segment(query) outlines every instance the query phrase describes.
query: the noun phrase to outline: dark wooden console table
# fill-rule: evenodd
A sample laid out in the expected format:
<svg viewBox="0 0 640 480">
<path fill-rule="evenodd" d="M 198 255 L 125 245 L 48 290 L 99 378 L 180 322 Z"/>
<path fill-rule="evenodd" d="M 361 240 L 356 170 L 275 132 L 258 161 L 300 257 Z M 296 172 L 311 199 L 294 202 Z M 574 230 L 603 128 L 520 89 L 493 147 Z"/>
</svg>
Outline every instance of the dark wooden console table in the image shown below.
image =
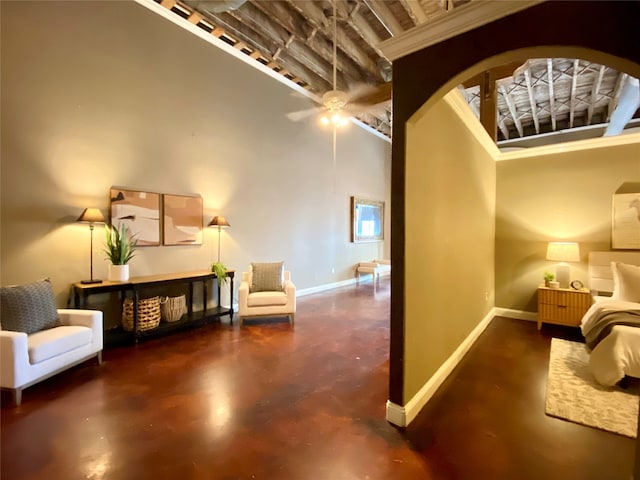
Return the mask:
<svg viewBox="0 0 640 480">
<path fill-rule="evenodd" d="M 133 332 L 126 332 L 122 329 L 104 332 L 110 339 L 105 338 L 105 343 L 119 343 L 127 338 L 137 343 L 141 338 L 163 334 L 180 329 L 202 325 L 209 319 L 215 319 L 228 314 L 232 322 L 233 318 L 233 298 L 231 298 L 230 308 L 221 307 L 220 288 L 220 282 L 217 282 L 217 306 L 212 309 L 207 309 L 207 282 L 217 279 L 215 273 L 208 271 L 198 271 L 133 277 L 125 282 L 117 282 L 105 281 L 95 284 L 83 284 L 79 282 L 73 284 L 74 302 L 76 308 L 86 308 L 88 298 L 92 295 L 104 293 L 120 293 L 120 304 L 130 292 L 134 303 L 133 314 Z M 188 312 L 180 321 L 168 323 L 162 323 L 155 329 L 142 332 L 138 331 L 138 310 L 137 306 L 141 291 L 149 288 L 175 285 L 177 284 L 187 284 L 189 288 L 187 303 Z M 194 284 L 202 282 L 202 310 L 193 311 Z M 234 270 L 228 270 L 227 274 L 230 282 L 230 291 L 233 292 L 234 286 Z"/>
</svg>

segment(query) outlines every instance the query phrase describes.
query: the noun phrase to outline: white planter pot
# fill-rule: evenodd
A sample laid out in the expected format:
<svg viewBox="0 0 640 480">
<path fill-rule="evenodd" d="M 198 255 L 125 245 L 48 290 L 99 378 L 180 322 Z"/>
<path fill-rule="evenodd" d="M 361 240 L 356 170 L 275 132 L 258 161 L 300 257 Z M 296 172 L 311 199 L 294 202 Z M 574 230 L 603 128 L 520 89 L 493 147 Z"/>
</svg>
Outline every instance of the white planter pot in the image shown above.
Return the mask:
<svg viewBox="0 0 640 480">
<path fill-rule="evenodd" d="M 108 270 L 108 280 L 110 281 L 121 282 L 128 281 L 129 277 L 129 265 L 116 265 L 110 264 Z"/>
<path fill-rule="evenodd" d="M 560 283 L 556 281 L 550 281 L 549 284 L 549 288 L 556 289 L 558 289 L 560 285 Z"/>
</svg>

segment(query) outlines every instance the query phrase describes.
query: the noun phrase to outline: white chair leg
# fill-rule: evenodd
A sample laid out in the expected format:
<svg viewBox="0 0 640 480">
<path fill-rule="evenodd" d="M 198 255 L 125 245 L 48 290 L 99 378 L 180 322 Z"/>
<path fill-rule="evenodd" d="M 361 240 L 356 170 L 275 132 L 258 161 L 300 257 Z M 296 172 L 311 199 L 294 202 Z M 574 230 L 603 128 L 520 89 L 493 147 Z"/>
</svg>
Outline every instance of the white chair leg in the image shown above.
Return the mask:
<svg viewBox="0 0 640 480">
<path fill-rule="evenodd" d="M 289 316 L 290 320 L 290 324 L 293 324 L 294 323 L 294 319 L 295 315 L 296 314 L 292 313 Z"/>
</svg>

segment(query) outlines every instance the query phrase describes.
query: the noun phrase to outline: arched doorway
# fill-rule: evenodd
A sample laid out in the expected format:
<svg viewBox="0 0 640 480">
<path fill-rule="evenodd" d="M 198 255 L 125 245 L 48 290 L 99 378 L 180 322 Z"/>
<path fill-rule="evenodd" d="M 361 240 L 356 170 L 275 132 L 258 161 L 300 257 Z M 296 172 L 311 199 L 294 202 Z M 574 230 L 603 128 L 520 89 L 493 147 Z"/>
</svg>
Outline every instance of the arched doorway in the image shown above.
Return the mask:
<svg viewBox="0 0 640 480">
<path fill-rule="evenodd" d="M 427 109 L 434 104 L 448 91 L 466 78 L 497 65 L 528 57 L 562 57 L 580 58 L 610 66 L 640 78 L 640 52 L 635 47 L 635 26 L 640 20 L 640 10 L 638 2 L 611 2 L 607 3 L 585 2 L 546 2 L 394 61 L 394 118 L 392 160 L 392 260 L 394 264 L 392 276 L 390 380 L 389 400 L 394 405 L 405 406 L 417 393 L 414 386 L 407 387 L 406 376 L 413 376 L 412 385 L 426 382 L 430 377 L 420 378 L 420 372 L 411 372 L 411 366 L 406 361 L 406 338 L 414 333 L 406 330 L 405 321 L 405 265 L 412 260 L 405 257 L 406 211 L 412 207 L 405 190 L 407 166 L 406 146 L 407 140 L 407 123 L 417 111 Z M 423 348 L 429 349 L 429 342 L 438 342 L 443 339 L 424 338 Z M 449 340 L 451 352 L 459 342 L 453 334 Z M 461 327 L 471 330 L 474 324 Z M 439 359 L 442 364 L 446 357 Z"/>
</svg>

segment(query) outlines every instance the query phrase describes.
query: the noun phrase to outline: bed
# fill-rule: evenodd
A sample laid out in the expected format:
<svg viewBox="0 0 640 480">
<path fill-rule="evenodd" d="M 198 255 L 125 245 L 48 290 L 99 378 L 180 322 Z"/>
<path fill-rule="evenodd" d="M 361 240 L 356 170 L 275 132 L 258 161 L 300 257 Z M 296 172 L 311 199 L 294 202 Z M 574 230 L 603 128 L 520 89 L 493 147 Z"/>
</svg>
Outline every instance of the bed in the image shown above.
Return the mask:
<svg viewBox="0 0 640 480">
<path fill-rule="evenodd" d="M 640 252 L 589 252 L 589 287 L 593 295 L 594 302 L 582 319 L 581 327 L 590 355 L 590 369 L 599 383 L 606 386 L 614 385 L 627 376 L 640 378 Z"/>
</svg>

